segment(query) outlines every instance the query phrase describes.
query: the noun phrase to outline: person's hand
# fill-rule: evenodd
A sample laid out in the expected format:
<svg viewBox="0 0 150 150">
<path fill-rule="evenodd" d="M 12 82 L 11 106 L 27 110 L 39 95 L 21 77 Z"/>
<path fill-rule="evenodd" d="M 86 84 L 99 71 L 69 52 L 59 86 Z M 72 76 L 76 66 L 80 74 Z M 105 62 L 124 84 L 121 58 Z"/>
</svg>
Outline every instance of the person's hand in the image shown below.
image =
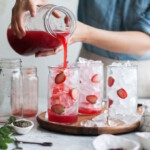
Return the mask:
<svg viewBox="0 0 150 150">
<path fill-rule="evenodd" d="M 78 21 L 77 22 L 77 26 L 75 31 L 69 41 L 69 44 L 72 44 L 78 42 L 84 42 L 84 38 L 88 35 L 86 35 L 86 31 L 88 27 L 88 26 Z"/>
<path fill-rule="evenodd" d="M 42 57 L 52 55 L 54 55 L 61 51 L 63 48 L 63 46 L 60 46 L 59 48 L 51 50 L 40 51 L 35 54 L 35 57 Z"/>
<path fill-rule="evenodd" d="M 74 33 L 70 39 L 69 38 L 68 45 L 78 42 L 82 42 L 81 36 L 82 38 L 82 32 L 84 29 L 85 25 L 82 23 L 78 21 L 77 23 L 77 27 Z M 63 46 L 61 46 L 58 48 L 53 50 L 38 52 L 36 53 L 35 57 L 40 57 L 45 56 L 54 55 L 61 51 L 62 49 L 63 51 Z"/>
<path fill-rule="evenodd" d="M 14 34 L 19 38 L 23 38 L 21 37 L 25 36 L 25 31 L 23 25 L 23 18 L 24 14 L 26 11 L 30 11 L 31 16 L 34 17 L 36 14 L 36 8 L 37 4 L 39 6 L 46 4 L 48 4 L 48 0 L 16 0 L 16 2 L 12 10 L 11 26 L 12 29 Z"/>
</svg>

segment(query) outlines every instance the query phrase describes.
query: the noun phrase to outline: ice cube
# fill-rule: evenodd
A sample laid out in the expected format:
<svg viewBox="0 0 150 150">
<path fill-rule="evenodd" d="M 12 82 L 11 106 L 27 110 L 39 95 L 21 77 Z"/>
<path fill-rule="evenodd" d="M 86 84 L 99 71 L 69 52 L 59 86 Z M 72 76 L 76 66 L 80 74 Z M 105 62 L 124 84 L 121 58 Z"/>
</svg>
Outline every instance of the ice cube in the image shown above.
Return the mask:
<svg viewBox="0 0 150 150">
<path fill-rule="evenodd" d="M 85 59 L 86 58 L 79 57 L 79 63 L 87 63 L 85 64 L 98 63 L 103 64 L 102 61 L 97 60 L 97 61 Z"/>
<path fill-rule="evenodd" d="M 75 101 L 72 100 L 69 94 L 68 94 L 62 93 L 64 94 L 61 94 L 59 98 L 60 102 L 60 104 L 64 105 L 67 109 L 68 108 L 72 106 L 73 106 Z"/>
</svg>

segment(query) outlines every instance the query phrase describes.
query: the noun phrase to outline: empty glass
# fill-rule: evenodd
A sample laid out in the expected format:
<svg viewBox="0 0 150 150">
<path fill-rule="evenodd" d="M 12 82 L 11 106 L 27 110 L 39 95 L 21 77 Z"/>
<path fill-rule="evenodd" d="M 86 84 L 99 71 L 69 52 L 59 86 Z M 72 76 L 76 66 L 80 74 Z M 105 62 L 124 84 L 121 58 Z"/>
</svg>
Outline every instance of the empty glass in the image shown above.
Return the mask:
<svg viewBox="0 0 150 150">
<path fill-rule="evenodd" d="M 0 59 L 0 121 L 6 121 L 10 116 L 11 115 L 21 116 L 22 112 L 22 84 L 21 67 L 21 60 L 19 59 Z"/>
<path fill-rule="evenodd" d="M 23 88 L 22 86 L 23 90 L 23 104 L 22 109 L 23 117 L 32 117 L 36 116 L 36 115 L 38 111 L 38 83 L 37 68 L 35 67 L 23 67 L 22 70 L 23 84 Z"/>
</svg>

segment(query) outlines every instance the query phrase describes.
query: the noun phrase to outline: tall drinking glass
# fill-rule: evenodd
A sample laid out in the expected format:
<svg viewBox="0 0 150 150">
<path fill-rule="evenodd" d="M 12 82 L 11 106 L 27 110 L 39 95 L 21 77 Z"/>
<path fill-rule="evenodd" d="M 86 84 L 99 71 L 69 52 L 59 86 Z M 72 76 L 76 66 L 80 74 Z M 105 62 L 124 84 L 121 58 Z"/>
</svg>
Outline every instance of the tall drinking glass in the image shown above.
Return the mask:
<svg viewBox="0 0 150 150">
<path fill-rule="evenodd" d="M 80 58 L 80 62 L 78 64 L 80 68 L 80 92 L 79 109 L 79 113 L 84 114 L 90 115 L 95 114 L 100 114 L 102 111 L 103 90 L 103 64 L 102 62 L 85 60 Z"/>
<path fill-rule="evenodd" d="M 136 114 L 137 108 L 137 67 L 132 65 L 126 66 L 128 65 L 113 66 L 107 66 L 107 92 L 108 104 L 109 116 L 115 117 L 115 116 L 119 115 L 123 115 L 123 116 L 127 115 L 129 115 L 127 116 Z"/>
<path fill-rule="evenodd" d="M 37 68 L 35 67 L 23 67 L 22 70 L 23 88 L 22 86 L 23 90 L 23 104 L 22 109 L 23 117 L 32 117 L 36 116 L 36 115 L 38 111 L 38 83 Z"/>
<path fill-rule="evenodd" d="M 22 115 L 22 83 L 21 66 L 21 60 L 19 59 L 0 59 L 0 122 L 6 121 L 11 115 L 20 116 Z"/>
<path fill-rule="evenodd" d="M 49 67 L 49 72 L 48 91 L 48 117 L 49 121 L 63 123 L 73 123 L 77 121 L 78 109 L 79 91 L 79 69 L 76 67 L 61 68 L 55 67 Z"/>
</svg>

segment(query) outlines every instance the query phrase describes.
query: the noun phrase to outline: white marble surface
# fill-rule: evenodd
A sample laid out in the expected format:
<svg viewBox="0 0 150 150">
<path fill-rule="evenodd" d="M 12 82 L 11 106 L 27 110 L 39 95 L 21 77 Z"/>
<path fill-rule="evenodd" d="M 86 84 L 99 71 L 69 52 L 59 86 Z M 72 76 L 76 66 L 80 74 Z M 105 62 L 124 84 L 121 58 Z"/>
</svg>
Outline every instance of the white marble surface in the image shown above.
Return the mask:
<svg viewBox="0 0 150 150">
<path fill-rule="evenodd" d="M 19 147 L 20 145 L 23 149 L 24 150 L 93 150 L 92 142 L 96 136 L 79 136 L 62 134 L 51 132 L 50 132 L 39 127 L 35 119 L 36 118 L 31 119 L 35 122 L 35 125 L 31 132 L 26 135 L 22 135 L 14 136 L 18 139 L 33 141 L 48 141 L 53 143 L 54 144 L 50 147 L 46 147 L 38 145 L 24 144 L 20 144 Z M 46 102 L 44 105 L 43 100 L 44 99 L 40 99 L 39 106 L 39 112 L 47 111 L 45 110 L 47 109 Z M 138 141 L 137 136 L 136 138 L 135 133 L 131 133 L 129 134 L 118 135 L 121 136 L 126 137 L 129 139 L 133 139 L 137 141 Z M 16 146 L 14 144 L 10 144 L 8 149 L 11 150 Z M 146 103 L 150 102 L 150 101 L 146 100 L 139 100 L 139 103 Z"/>
</svg>

